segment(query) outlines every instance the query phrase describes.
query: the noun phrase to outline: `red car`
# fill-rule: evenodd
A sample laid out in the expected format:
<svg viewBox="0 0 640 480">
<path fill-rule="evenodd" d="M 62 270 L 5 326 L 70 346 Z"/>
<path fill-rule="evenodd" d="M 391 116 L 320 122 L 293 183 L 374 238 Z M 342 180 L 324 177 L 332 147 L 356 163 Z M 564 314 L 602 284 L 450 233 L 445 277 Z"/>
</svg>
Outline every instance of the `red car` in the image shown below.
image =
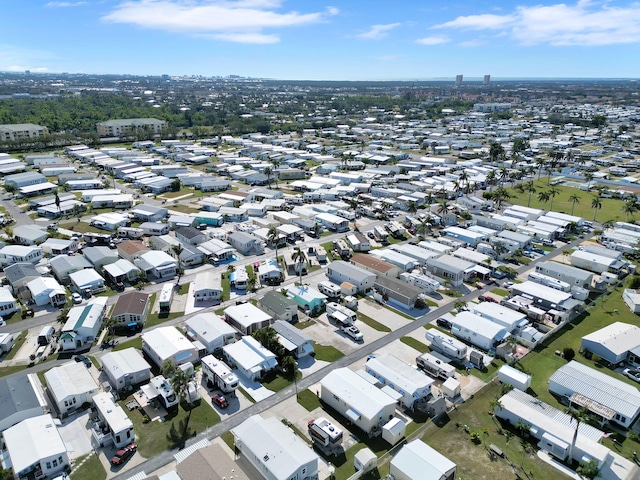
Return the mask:
<svg viewBox="0 0 640 480">
<path fill-rule="evenodd" d="M 221 408 L 225 408 L 229 406 L 229 402 L 228 401 L 224 396 L 216 393 L 214 393 L 211 397 L 212 402 L 216 405 Z"/>
<path fill-rule="evenodd" d="M 118 450 L 114 456 L 110 461 L 112 465 L 122 465 L 130 457 L 135 453 L 137 449 L 137 445 L 134 443 L 132 443 L 122 449 Z"/>
</svg>

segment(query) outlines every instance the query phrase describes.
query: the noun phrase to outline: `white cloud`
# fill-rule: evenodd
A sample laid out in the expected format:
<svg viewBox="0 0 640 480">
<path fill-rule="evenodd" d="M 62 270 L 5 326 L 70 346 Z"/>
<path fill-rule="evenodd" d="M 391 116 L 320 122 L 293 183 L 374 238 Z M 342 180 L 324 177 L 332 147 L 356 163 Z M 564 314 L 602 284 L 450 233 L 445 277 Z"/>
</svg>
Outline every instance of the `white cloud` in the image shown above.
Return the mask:
<svg viewBox="0 0 640 480">
<path fill-rule="evenodd" d="M 55 2 L 48 2 L 45 6 L 45 7 L 54 8 L 65 8 L 82 6 L 87 5 L 87 2 L 82 1 L 76 2 L 67 2 L 63 1 L 57 2 L 53 1 Z"/>
<path fill-rule="evenodd" d="M 398 27 L 402 24 L 400 23 L 392 23 L 390 24 L 379 24 L 371 26 L 368 30 L 355 36 L 362 39 L 376 40 L 381 39 L 387 36 L 389 31 Z"/>
<path fill-rule="evenodd" d="M 107 22 L 132 24 L 140 27 L 194 35 L 220 40 L 242 43 L 275 43 L 279 41 L 277 34 L 263 34 L 264 29 L 275 29 L 302 26 L 323 22 L 329 16 L 339 14 L 339 9 L 329 6 L 325 12 L 301 13 L 295 11 L 279 12 L 283 0 L 131 0 L 120 4 L 112 11 L 101 19 Z"/>
<path fill-rule="evenodd" d="M 0 44 L 0 71 L 23 71 L 27 70 L 36 71 L 46 71 L 51 69 L 45 66 L 57 57 L 50 52 L 36 50 L 32 50 L 7 44 Z"/>
<path fill-rule="evenodd" d="M 430 37 L 426 37 L 416 40 L 416 44 L 417 43 L 424 45 L 438 45 L 447 43 L 451 40 L 447 37 L 443 36 L 428 36 Z"/>
<path fill-rule="evenodd" d="M 513 12 L 502 15 L 484 14 L 458 17 L 451 21 L 434 26 L 435 29 L 492 31 L 499 35 L 504 35 L 523 45 L 534 45 L 545 44 L 557 46 L 597 46 L 640 42 L 640 3 L 631 3 L 622 7 L 615 7 L 606 2 L 596 2 L 588 0 L 581 0 L 572 5 L 561 3 L 550 5 L 518 6 Z"/>
</svg>

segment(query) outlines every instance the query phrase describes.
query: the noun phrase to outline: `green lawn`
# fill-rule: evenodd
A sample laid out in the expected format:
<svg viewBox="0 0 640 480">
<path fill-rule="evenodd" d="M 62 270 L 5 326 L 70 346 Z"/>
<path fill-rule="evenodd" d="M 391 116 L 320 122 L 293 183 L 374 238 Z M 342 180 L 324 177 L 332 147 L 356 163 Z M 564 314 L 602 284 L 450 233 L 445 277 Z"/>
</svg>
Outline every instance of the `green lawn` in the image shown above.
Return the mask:
<svg viewBox="0 0 640 480">
<path fill-rule="evenodd" d="M 256 403 L 255 399 L 241 386 L 238 386 L 238 390 L 250 401 L 253 403 Z"/>
<path fill-rule="evenodd" d="M 174 412 L 168 414 L 164 422 L 155 421 L 144 423 L 144 413 L 141 409 L 128 411 L 125 404 L 134 397 L 130 396 L 119 403 L 133 422 L 136 434 L 139 453 L 146 458 L 150 458 L 168 449 L 176 448 L 184 443 L 189 438 L 220 422 L 220 417 L 210 406 L 206 400 L 202 400 L 191 409 L 190 413 L 181 406 Z"/>
<path fill-rule="evenodd" d="M 5 367 L 0 367 L 0 377 L 6 376 L 20 371 L 25 369 L 28 368 L 27 365 L 13 365 L 15 366 Z"/>
<path fill-rule="evenodd" d="M 298 403 L 303 406 L 306 410 L 310 412 L 321 406 L 320 400 L 316 394 L 307 388 L 306 390 L 299 392 L 297 399 Z"/>
<path fill-rule="evenodd" d="M 224 301 L 228 301 L 230 298 L 230 281 L 227 275 L 224 275 L 224 276 L 221 281 L 222 291 L 222 296 L 221 300 Z"/>
<path fill-rule="evenodd" d="M 555 469 L 539 459 L 535 453 L 538 448 L 532 448 L 527 444 L 521 444 L 518 437 L 514 435 L 508 439 L 505 431 L 494 417 L 487 414 L 489 410 L 489 402 L 500 396 L 500 387 L 495 383 L 491 383 L 453 411 L 438 425 L 432 423 L 427 426 L 423 439 L 432 447 L 458 465 L 456 477 L 475 480 L 512 479 L 556 479 L 562 477 Z M 491 444 L 495 444 L 506 454 L 504 459 L 488 460 L 485 448 Z M 481 432 L 481 443 L 474 445 L 465 429 L 465 424 L 470 432 Z M 524 454 L 523 445 L 526 445 L 529 452 Z M 510 465 L 510 461 L 515 468 L 515 473 Z"/>
<path fill-rule="evenodd" d="M 572 209 L 572 204 L 569 200 L 569 197 L 575 194 L 579 199 L 579 203 L 575 203 L 573 214 L 589 220 L 593 219 L 594 214 L 594 210 L 591 206 L 592 199 L 597 197 L 597 192 L 586 192 L 572 187 L 561 185 L 554 186 L 560 193 L 553 199 L 553 211 L 561 211 L 571 215 Z M 609 220 L 620 221 L 625 221 L 625 214 L 621 211 L 625 201 L 618 199 L 599 198 L 602 206 L 597 212 L 596 219 L 601 222 Z M 539 208 L 547 210 L 551 209 L 551 202 L 541 203 L 537 197 L 538 193 L 542 191 L 550 191 L 551 185 L 547 185 L 546 178 L 535 182 L 536 193 L 532 194 L 530 206 L 533 208 Z M 507 189 L 512 196 L 508 201 L 509 203 L 526 206 L 528 202 L 528 193 L 522 194 L 513 189 Z M 629 216 L 629 221 L 634 220 L 633 216 Z M 591 185 L 595 185 L 594 181 Z"/>
<path fill-rule="evenodd" d="M 13 359 L 22 346 L 26 340 L 27 336 L 27 331 L 23 331 L 18 334 L 14 335 L 14 345 L 4 359 L 9 360 Z"/>
<path fill-rule="evenodd" d="M 364 323 L 374 329 L 381 332 L 391 332 L 391 329 L 385 325 L 357 311 L 357 318 Z"/>
<path fill-rule="evenodd" d="M 148 314 L 145 324 L 145 328 L 149 328 L 167 321 L 183 316 L 185 312 L 171 312 L 169 313 L 156 313 Z"/>
<path fill-rule="evenodd" d="M 277 392 L 285 388 L 293 383 L 293 379 L 290 379 L 284 376 L 280 372 L 272 377 L 261 382 L 264 387 L 272 391 Z M 302 377 L 302 374 L 298 369 L 296 372 L 296 377 L 299 381 Z"/>
<path fill-rule="evenodd" d="M 343 357 L 344 353 L 332 346 L 326 346 L 313 342 L 314 349 L 315 355 L 316 360 L 331 362 L 335 361 Z"/>
<path fill-rule="evenodd" d="M 123 350 L 127 348 L 131 348 L 132 347 L 141 350 L 142 346 L 142 339 L 141 337 L 137 337 L 127 341 L 121 342 L 116 346 L 112 349 L 115 351 Z"/>
<path fill-rule="evenodd" d="M 417 340 L 412 337 L 405 336 L 400 338 L 400 341 L 405 344 L 413 348 L 421 353 L 425 353 L 430 351 L 429 347 L 425 344 Z"/>
<path fill-rule="evenodd" d="M 500 288 L 495 288 L 491 290 L 491 293 L 504 297 L 506 297 L 510 295 L 510 294 L 507 290 Z"/>
<path fill-rule="evenodd" d="M 306 328 L 307 328 L 315 323 L 316 322 L 312 320 L 308 320 L 308 321 L 297 322 L 293 325 L 297 328 L 302 330 Z"/>
<path fill-rule="evenodd" d="M 90 453 L 89 456 L 85 455 L 76 459 L 76 465 L 80 465 L 77 469 L 72 472 L 70 476 L 71 480 L 102 480 L 106 479 L 107 474 L 102 464 L 97 455 Z"/>
</svg>

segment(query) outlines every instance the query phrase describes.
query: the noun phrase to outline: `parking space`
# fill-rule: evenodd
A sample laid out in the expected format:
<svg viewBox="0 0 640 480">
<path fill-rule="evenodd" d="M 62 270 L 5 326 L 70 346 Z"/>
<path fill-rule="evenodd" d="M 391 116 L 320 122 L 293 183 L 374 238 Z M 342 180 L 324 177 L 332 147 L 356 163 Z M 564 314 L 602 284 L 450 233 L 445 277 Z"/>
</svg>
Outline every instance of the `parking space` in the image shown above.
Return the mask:
<svg viewBox="0 0 640 480">
<path fill-rule="evenodd" d="M 70 460 L 73 460 L 92 451 L 91 434 L 89 427 L 90 423 L 89 412 L 85 411 L 83 413 L 64 420 L 62 424 L 58 429 L 61 437 L 64 442 L 69 455 Z"/>
</svg>

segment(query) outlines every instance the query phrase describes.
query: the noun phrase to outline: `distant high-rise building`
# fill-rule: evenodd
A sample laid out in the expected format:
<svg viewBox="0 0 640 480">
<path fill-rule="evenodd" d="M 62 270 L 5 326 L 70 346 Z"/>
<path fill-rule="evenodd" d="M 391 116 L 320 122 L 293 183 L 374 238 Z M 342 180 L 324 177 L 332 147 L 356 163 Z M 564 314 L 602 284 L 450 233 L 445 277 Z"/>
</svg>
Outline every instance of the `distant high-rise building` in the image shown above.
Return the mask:
<svg viewBox="0 0 640 480">
<path fill-rule="evenodd" d="M 463 75 L 459 74 L 461 75 L 456 75 L 456 80 L 455 82 L 456 86 L 460 86 L 462 83 L 463 79 Z"/>
<path fill-rule="evenodd" d="M 484 75 L 483 84 L 484 85 L 489 85 L 490 83 L 491 75 Z"/>
</svg>

